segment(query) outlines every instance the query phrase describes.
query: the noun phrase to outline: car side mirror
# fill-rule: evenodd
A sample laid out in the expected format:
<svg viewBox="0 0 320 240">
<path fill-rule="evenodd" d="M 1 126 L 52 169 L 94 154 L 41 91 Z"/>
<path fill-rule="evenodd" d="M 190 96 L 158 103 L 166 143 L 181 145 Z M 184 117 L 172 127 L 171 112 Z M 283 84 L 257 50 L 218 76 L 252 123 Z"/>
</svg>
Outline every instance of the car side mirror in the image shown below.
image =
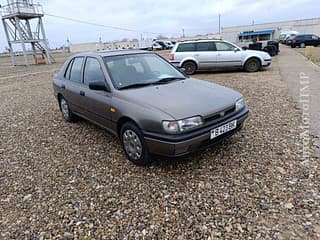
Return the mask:
<svg viewBox="0 0 320 240">
<path fill-rule="evenodd" d="M 89 89 L 93 90 L 102 91 L 109 91 L 109 90 L 106 86 L 106 85 L 104 81 L 92 81 L 94 82 L 90 82 L 89 85 Z"/>
<path fill-rule="evenodd" d="M 234 52 L 236 52 L 240 51 L 238 48 L 234 48 Z"/>
</svg>

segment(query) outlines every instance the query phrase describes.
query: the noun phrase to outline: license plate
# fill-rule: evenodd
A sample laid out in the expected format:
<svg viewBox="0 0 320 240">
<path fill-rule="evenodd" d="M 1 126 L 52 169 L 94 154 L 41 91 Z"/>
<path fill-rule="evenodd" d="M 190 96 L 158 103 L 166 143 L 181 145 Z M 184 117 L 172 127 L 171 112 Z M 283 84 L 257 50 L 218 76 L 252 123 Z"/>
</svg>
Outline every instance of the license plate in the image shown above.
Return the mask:
<svg viewBox="0 0 320 240">
<path fill-rule="evenodd" d="M 210 139 L 213 139 L 219 136 L 236 128 L 237 124 L 237 120 L 235 120 L 233 121 L 228 123 L 217 128 L 211 130 L 210 135 Z"/>
</svg>

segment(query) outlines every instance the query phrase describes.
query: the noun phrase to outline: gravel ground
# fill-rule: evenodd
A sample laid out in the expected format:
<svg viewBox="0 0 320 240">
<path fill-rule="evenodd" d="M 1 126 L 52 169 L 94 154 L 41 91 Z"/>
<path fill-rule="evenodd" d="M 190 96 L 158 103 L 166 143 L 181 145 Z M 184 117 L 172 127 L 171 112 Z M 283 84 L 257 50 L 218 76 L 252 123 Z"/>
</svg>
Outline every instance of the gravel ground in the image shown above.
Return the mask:
<svg viewBox="0 0 320 240">
<path fill-rule="evenodd" d="M 127 161 L 117 139 L 90 123 L 83 121 L 72 124 L 64 122 L 52 93 L 52 72 L 41 73 L 20 78 L 4 78 L 23 72 L 52 71 L 61 65 L 6 68 L 0 68 L 0 136 L 0 239 L 225 239 L 320 239 L 320 207 L 319 203 L 320 177 L 319 159 L 312 156 L 308 162 L 301 163 L 302 144 L 299 137 L 301 114 L 289 96 L 286 84 L 280 77 L 278 63 L 275 57 L 272 67 L 266 71 L 250 74 L 242 72 L 200 73 L 196 77 L 228 86 L 240 91 L 245 97 L 251 113 L 242 131 L 217 146 L 199 154 L 177 159 L 157 158 L 151 166 L 145 168 L 136 166 Z"/>
</svg>

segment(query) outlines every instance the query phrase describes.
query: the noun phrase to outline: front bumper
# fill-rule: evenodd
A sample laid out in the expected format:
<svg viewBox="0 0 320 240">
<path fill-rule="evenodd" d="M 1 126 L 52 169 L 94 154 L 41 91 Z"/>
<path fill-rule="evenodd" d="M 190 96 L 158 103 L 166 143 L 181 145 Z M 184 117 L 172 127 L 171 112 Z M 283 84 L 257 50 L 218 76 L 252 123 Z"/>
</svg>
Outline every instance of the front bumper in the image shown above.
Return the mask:
<svg viewBox="0 0 320 240">
<path fill-rule="evenodd" d="M 271 65 L 272 61 L 272 59 L 264 59 L 262 63 L 262 67 L 267 67 Z"/>
<path fill-rule="evenodd" d="M 207 148 L 221 141 L 222 140 L 231 136 L 237 132 L 242 128 L 244 122 L 248 115 L 249 111 L 246 107 L 242 111 L 220 122 L 192 132 L 179 135 L 173 135 L 157 134 L 148 132 L 144 132 L 145 140 L 148 146 L 150 153 L 170 157 L 174 157 L 181 156 L 203 149 Z M 234 121 L 232 120 L 237 120 L 237 127 L 233 130 L 222 135 L 210 140 L 210 131 L 229 122 Z"/>
</svg>

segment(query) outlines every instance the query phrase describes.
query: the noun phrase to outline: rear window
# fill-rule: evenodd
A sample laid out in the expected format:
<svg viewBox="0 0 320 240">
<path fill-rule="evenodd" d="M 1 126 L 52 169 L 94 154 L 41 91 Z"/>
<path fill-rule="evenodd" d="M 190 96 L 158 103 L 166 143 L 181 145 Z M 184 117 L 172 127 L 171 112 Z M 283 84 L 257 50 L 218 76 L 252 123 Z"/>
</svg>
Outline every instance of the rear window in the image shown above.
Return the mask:
<svg viewBox="0 0 320 240">
<path fill-rule="evenodd" d="M 195 51 L 196 49 L 196 44 L 194 43 L 182 43 L 184 44 L 179 44 L 178 49 L 177 47 L 177 52 L 188 52 Z"/>
<path fill-rule="evenodd" d="M 73 61 L 75 59 L 72 59 L 69 63 L 69 64 L 65 73 L 64 76 L 66 79 L 70 80 L 70 72 L 72 67 Z"/>
</svg>

